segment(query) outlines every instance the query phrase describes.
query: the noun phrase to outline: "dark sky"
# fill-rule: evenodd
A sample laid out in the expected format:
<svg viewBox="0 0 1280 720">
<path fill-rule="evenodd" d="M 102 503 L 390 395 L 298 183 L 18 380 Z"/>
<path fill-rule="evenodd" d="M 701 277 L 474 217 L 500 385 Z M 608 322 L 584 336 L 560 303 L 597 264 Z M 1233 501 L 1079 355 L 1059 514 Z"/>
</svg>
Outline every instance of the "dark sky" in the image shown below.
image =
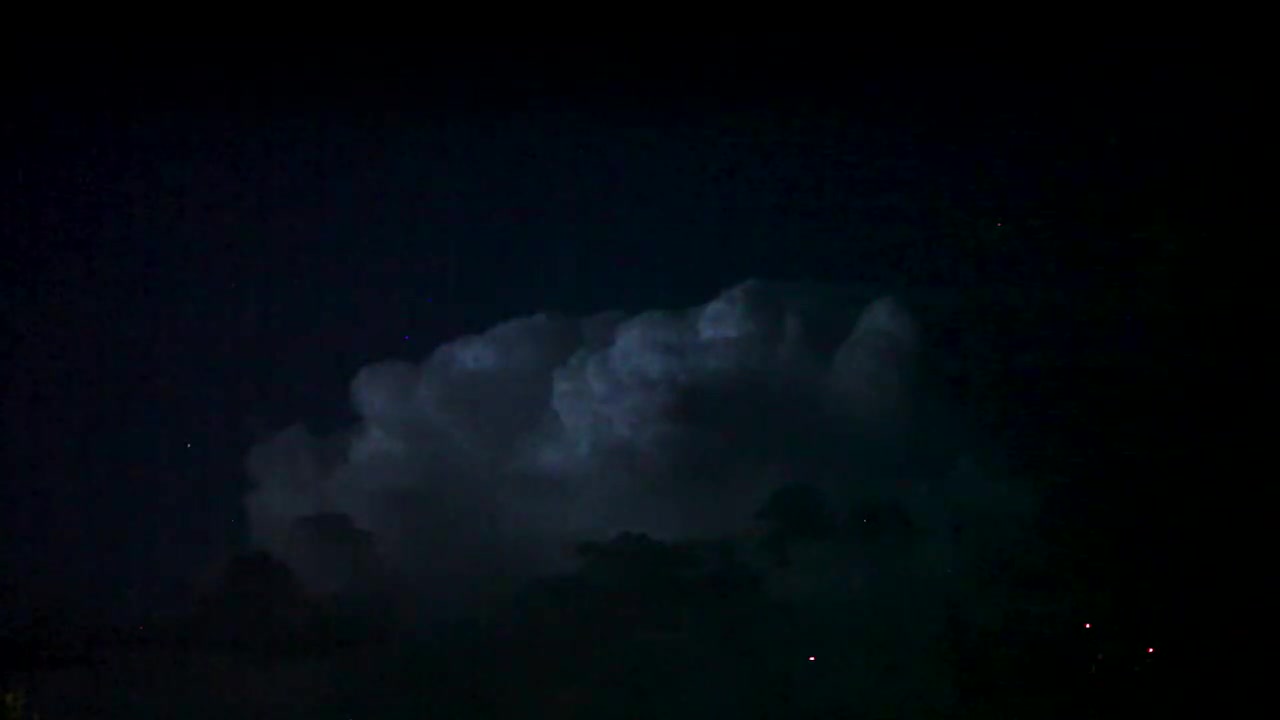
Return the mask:
<svg viewBox="0 0 1280 720">
<path fill-rule="evenodd" d="M 1232 114 L 1229 79 L 1199 48 L 1154 43 L 1065 51 L 870 48 L 851 53 L 830 42 L 714 43 L 667 54 L 537 47 L 416 50 L 356 42 L 340 49 L 190 46 L 148 50 L 52 45 L 16 55 L 3 124 L 3 312 L 8 338 L 4 394 L 3 559 L 7 580 L 25 598 L 123 603 L 132 587 L 143 596 L 164 592 L 165 578 L 209 562 L 243 539 L 244 454 L 256 436 L 302 419 L 321 430 L 349 420 L 347 385 L 361 365 L 391 356 L 417 360 L 441 342 L 537 310 L 586 311 L 691 306 L 748 277 L 887 287 L 968 304 L 964 321 L 1004 358 L 1031 351 L 1052 362 L 1000 371 L 1001 417 L 1019 417 L 1028 455 L 1054 456 L 1065 474 L 1082 465 L 1125 473 L 1119 433 L 1160 437 L 1175 423 L 1134 368 L 1173 373 L 1162 352 L 1190 236 L 1212 218 L 1211 167 Z"/>
</svg>

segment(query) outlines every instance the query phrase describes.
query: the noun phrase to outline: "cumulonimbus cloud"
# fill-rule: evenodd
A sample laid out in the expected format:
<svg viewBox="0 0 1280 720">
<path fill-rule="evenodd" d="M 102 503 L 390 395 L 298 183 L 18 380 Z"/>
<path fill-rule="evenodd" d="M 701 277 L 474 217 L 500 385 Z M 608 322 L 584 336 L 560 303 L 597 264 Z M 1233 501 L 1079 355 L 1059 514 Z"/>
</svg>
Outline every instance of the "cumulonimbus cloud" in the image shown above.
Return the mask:
<svg viewBox="0 0 1280 720">
<path fill-rule="evenodd" d="M 978 526 L 1017 505 L 1008 489 L 978 472 L 964 470 L 957 429 L 939 421 L 919 379 L 923 342 L 913 315 L 893 297 L 854 297 L 827 289 L 748 281 L 704 304 L 684 311 L 608 312 L 580 319 L 536 314 L 442 345 L 419 364 L 393 360 L 366 366 L 351 381 L 351 401 L 360 418 L 355 426 L 333 437 L 316 437 L 299 424 L 252 448 L 247 463 L 254 485 L 246 500 L 255 541 L 297 567 L 305 582 L 330 590 L 344 578 L 298 542 L 298 520 L 321 514 L 342 514 L 375 539 L 381 561 L 431 598 L 460 597 L 500 578 L 524 578 L 564 568 L 570 544 L 632 530 L 661 538 L 721 537 L 744 532 L 771 490 L 798 479 L 818 486 L 842 509 L 867 499 L 893 499 L 939 541 L 922 554 L 942 572 L 955 553 L 954 528 Z"/>
</svg>

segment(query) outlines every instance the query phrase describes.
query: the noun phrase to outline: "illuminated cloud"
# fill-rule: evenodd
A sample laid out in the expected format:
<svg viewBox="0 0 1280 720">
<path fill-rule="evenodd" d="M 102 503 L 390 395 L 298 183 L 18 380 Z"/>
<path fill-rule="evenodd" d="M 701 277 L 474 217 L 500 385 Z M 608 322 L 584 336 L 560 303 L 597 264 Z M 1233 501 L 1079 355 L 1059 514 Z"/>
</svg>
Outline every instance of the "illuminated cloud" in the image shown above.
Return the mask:
<svg viewBox="0 0 1280 720">
<path fill-rule="evenodd" d="M 328 513 L 346 514 L 358 530 L 369 532 L 385 563 L 422 592 L 426 603 L 452 604 L 511 580 L 563 569 L 570 544 L 633 530 L 664 539 L 743 534 L 773 488 L 800 479 L 820 487 L 841 513 L 864 502 L 896 502 L 929 540 L 895 558 L 908 572 L 943 574 L 960 567 L 953 526 L 978 525 L 1017 505 L 998 483 L 959 461 L 955 431 L 916 411 L 923 402 L 917 381 L 922 345 L 920 329 L 906 308 L 891 297 L 856 299 L 830 289 L 751 282 L 733 287 L 699 308 L 634 314 L 605 313 L 581 319 L 543 315 L 519 318 L 443 345 L 419 364 L 393 360 L 366 366 L 351 382 L 351 399 L 360 423 L 334 438 L 317 438 L 298 425 L 252 448 L 247 463 L 255 486 L 246 500 L 255 541 L 293 564 L 310 584 L 333 584 L 333 573 L 317 570 L 316 552 L 299 550 L 297 524 L 306 517 Z"/>
</svg>

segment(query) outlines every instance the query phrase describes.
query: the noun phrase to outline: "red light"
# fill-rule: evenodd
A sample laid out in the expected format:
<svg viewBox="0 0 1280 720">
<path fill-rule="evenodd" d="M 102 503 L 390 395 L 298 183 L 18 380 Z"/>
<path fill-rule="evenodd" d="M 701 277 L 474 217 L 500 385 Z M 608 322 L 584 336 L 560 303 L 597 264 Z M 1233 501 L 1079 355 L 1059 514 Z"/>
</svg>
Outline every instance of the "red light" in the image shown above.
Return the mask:
<svg viewBox="0 0 1280 720">
<path fill-rule="evenodd" d="M 1149 654 L 1154 652 L 1154 649 L 1149 647 L 1147 651 Z"/>
<path fill-rule="evenodd" d="M 1084 626 L 1085 629 L 1087 629 L 1091 628 L 1091 624 L 1089 623 L 1085 623 Z"/>
<path fill-rule="evenodd" d="M 815 656 L 809 656 L 808 659 L 811 662 L 815 661 Z"/>
</svg>

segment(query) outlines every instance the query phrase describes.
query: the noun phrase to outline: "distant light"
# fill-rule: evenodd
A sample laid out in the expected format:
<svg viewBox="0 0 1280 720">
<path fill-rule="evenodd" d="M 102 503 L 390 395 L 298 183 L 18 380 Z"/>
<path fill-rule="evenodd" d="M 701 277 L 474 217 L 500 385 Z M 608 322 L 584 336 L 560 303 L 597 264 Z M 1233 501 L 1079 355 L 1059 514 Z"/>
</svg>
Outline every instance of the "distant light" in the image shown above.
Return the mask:
<svg viewBox="0 0 1280 720">
<path fill-rule="evenodd" d="M 1149 654 L 1154 652 L 1154 648 L 1149 647 L 1147 651 Z"/>
<path fill-rule="evenodd" d="M 404 340 L 409 340 L 410 338 L 410 336 L 409 335 L 405 335 L 404 338 Z"/>
<path fill-rule="evenodd" d="M 812 662 L 816 660 L 815 656 L 809 656 L 808 659 L 808 661 Z"/>
<path fill-rule="evenodd" d="M 186 446 L 188 449 L 192 447 L 192 444 L 188 442 L 187 444 L 186 442 Z"/>
<path fill-rule="evenodd" d="M 1085 629 L 1087 629 L 1091 628 L 1091 624 L 1089 623 L 1085 623 L 1084 626 Z"/>
</svg>

